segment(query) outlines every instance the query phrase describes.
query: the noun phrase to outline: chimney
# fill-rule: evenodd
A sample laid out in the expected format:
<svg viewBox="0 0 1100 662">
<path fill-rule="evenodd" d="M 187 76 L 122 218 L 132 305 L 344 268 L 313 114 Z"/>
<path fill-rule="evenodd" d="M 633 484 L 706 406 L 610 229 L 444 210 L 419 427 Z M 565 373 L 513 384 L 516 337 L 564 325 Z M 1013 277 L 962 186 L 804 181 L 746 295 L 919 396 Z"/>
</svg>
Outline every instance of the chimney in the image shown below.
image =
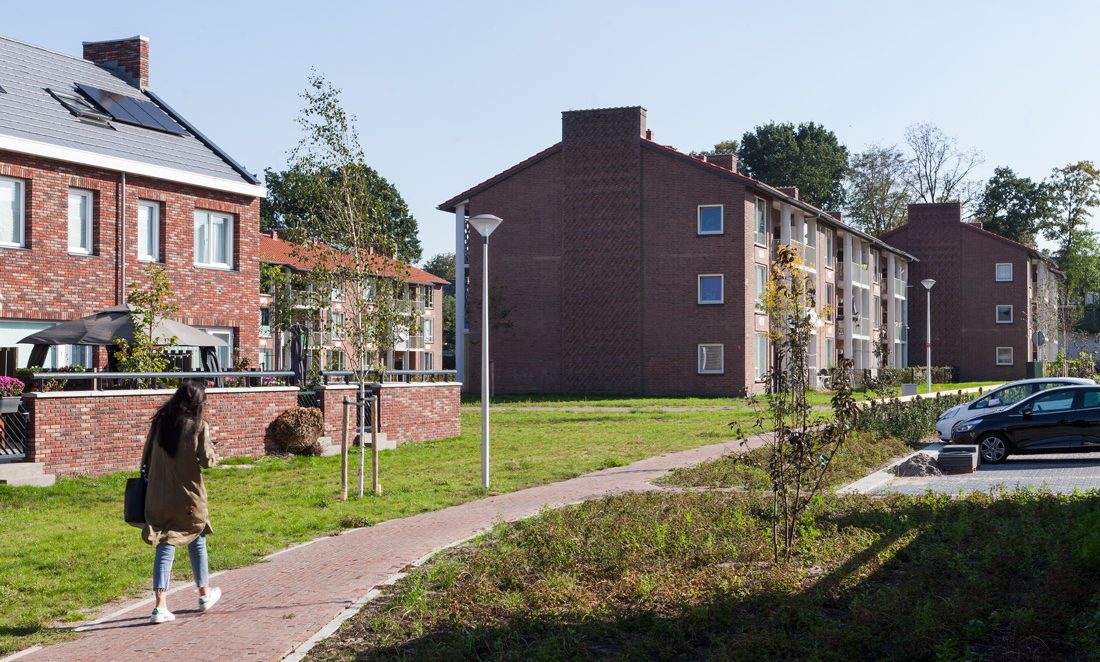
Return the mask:
<svg viewBox="0 0 1100 662">
<path fill-rule="evenodd" d="M 653 131 L 649 129 L 646 129 L 645 134 L 645 139 L 649 141 L 653 141 Z"/>
<path fill-rule="evenodd" d="M 909 204 L 907 209 L 908 221 L 911 227 L 917 224 L 957 224 L 962 222 L 962 211 L 960 202 L 948 202 L 946 203 L 923 203 Z"/>
<path fill-rule="evenodd" d="M 830 216 L 834 218 L 838 221 L 843 221 L 843 216 L 842 212 L 838 210 L 833 210 L 835 211 L 831 211 L 825 212 Z"/>
<path fill-rule="evenodd" d="M 736 172 L 736 156 L 733 154 L 710 154 L 705 158 L 709 163 L 730 171 Z"/>
<path fill-rule="evenodd" d="M 148 54 L 149 38 L 141 35 L 123 39 L 92 42 L 83 42 L 83 58 L 100 66 L 126 82 L 143 90 L 148 87 L 149 79 Z"/>
<path fill-rule="evenodd" d="M 641 107 L 625 107 L 589 110 L 569 111 L 562 112 L 562 145 L 567 151 L 574 147 L 604 149 L 612 145 L 638 145 L 638 141 L 646 135 L 646 110 Z"/>
<path fill-rule="evenodd" d="M 776 188 L 784 194 L 795 199 L 799 199 L 799 192 L 797 187 L 791 186 L 781 186 Z"/>
</svg>

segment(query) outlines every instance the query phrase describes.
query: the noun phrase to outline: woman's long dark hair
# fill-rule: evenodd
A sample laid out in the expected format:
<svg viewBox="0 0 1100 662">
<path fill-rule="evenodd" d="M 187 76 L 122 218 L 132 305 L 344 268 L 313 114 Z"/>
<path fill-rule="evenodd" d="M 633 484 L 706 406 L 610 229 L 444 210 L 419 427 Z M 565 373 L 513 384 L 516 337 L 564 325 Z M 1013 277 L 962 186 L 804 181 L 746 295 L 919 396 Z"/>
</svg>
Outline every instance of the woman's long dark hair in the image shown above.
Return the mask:
<svg viewBox="0 0 1100 662">
<path fill-rule="evenodd" d="M 202 420 L 204 405 L 206 399 L 205 382 L 200 380 L 182 380 L 180 386 L 167 402 L 159 408 L 152 418 L 152 425 L 161 446 L 170 457 L 175 457 L 178 448 L 181 435 L 188 423 L 197 424 Z"/>
</svg>

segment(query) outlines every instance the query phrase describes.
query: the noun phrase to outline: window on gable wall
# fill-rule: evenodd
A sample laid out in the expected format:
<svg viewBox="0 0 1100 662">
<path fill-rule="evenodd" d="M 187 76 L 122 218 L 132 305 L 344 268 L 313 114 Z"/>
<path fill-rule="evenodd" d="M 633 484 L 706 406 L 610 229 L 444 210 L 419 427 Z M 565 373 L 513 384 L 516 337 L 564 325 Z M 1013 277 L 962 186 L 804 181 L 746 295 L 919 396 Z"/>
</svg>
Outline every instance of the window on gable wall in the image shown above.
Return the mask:
<svg viewBox="0 0 1100 662">
<path fill-rule="evenodd" d="M 74 254 L 90 255 L 93 251 L 93 191 L 71 188 L 68 195 L 68 247 L 69 253 Z"/>
<path fill-rule="evenodd" d="M 723 215 L 723 205 L 699 205 L 697 208 L 697 234 L 701 235 L 714 234 L 722 234 L 724 230 Z"/>
<path fill-rule="evenodd" d="M 160 261 L 159 237 L 160 215 L 160 206 L 158 202 L 142 200 L 138 204 L 138 261 L 155 262 Z"/>
<path fill-rule="evenodd" d="M 766 201 L 760 198 L 756 198 L 755 203 L 755 243 L 762 246 L 767 246 L 767 240 L 768 230 L 767 225 L 768 221 L 767 206 Z"/>
</svg>

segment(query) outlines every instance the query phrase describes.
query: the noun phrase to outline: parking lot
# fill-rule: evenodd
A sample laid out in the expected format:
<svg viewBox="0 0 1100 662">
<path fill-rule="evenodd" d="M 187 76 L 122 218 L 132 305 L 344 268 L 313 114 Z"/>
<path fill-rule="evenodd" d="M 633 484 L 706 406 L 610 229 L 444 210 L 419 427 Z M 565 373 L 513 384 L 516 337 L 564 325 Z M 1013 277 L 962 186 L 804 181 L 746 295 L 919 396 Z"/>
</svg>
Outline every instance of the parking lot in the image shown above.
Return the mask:
<svg viewBox="0 0 1100 662">
<path fill-rule="evenodd" d="M 917 495 L 930 491 L 939 493 L 956 494 L 960 492 L 987 492 L 1003 488 L 1010 490 L 1019 487 L 1046 488 L 1054 492 L 1066 493 L 1100 488 L 1100 453 L 1085 454 L 1066 454 L 1010 456 L 1004 463 L 997 465 L 981 465 L 975 473 L 926 477 L 903 478 L 892 477 L 884 484 L 870 491 L 874 494 L 899 493 Z"/>
</svg>

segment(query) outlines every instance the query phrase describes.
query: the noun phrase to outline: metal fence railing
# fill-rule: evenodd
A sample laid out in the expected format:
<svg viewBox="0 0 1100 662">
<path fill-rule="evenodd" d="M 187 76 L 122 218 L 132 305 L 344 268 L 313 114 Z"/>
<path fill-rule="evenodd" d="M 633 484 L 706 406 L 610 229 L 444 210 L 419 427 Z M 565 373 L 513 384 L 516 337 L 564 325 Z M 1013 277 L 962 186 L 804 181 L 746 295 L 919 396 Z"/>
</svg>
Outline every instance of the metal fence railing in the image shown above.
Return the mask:
<svg viewBox="0 0 1100 662">
<path fill-rule="evenodd" d="M 367 373 L 367 383 L 417 383 L 450 382 L 457 381 L 457 372 L 453 370 L 390 370 L 385 372 L 371 371 Z M 350 370 L 340 371 L 321 371 L 323 384 L 350 384 L 358 382 L 358 372 Z"/>
<path fill-rule="evenodd" d="M 300 391 L 297 398 L 299 407 L 308 408 L 322 408 L 320 395 L 313 391 Z"/>
<path fill-rule="evenodd" d="M 218 387 L 257 387 L 287 384 L 294 376 L 293 371 L 187 371 L 165 372 L 56 372 L 42 371 L 31 374 L 33 390 L 42 391 L 73 390 L 106 390 L 140 388 L 174 388 L 180 379 L 204 379 L 211 385 Z"/>
<path fill-rule="evenodd" d="M 28 433 L 29 415 L 21 402 L 16 412 L 0 414 L 0 463 L 20 461 L 25 458 L 28 444 Z"/>
</svg>

